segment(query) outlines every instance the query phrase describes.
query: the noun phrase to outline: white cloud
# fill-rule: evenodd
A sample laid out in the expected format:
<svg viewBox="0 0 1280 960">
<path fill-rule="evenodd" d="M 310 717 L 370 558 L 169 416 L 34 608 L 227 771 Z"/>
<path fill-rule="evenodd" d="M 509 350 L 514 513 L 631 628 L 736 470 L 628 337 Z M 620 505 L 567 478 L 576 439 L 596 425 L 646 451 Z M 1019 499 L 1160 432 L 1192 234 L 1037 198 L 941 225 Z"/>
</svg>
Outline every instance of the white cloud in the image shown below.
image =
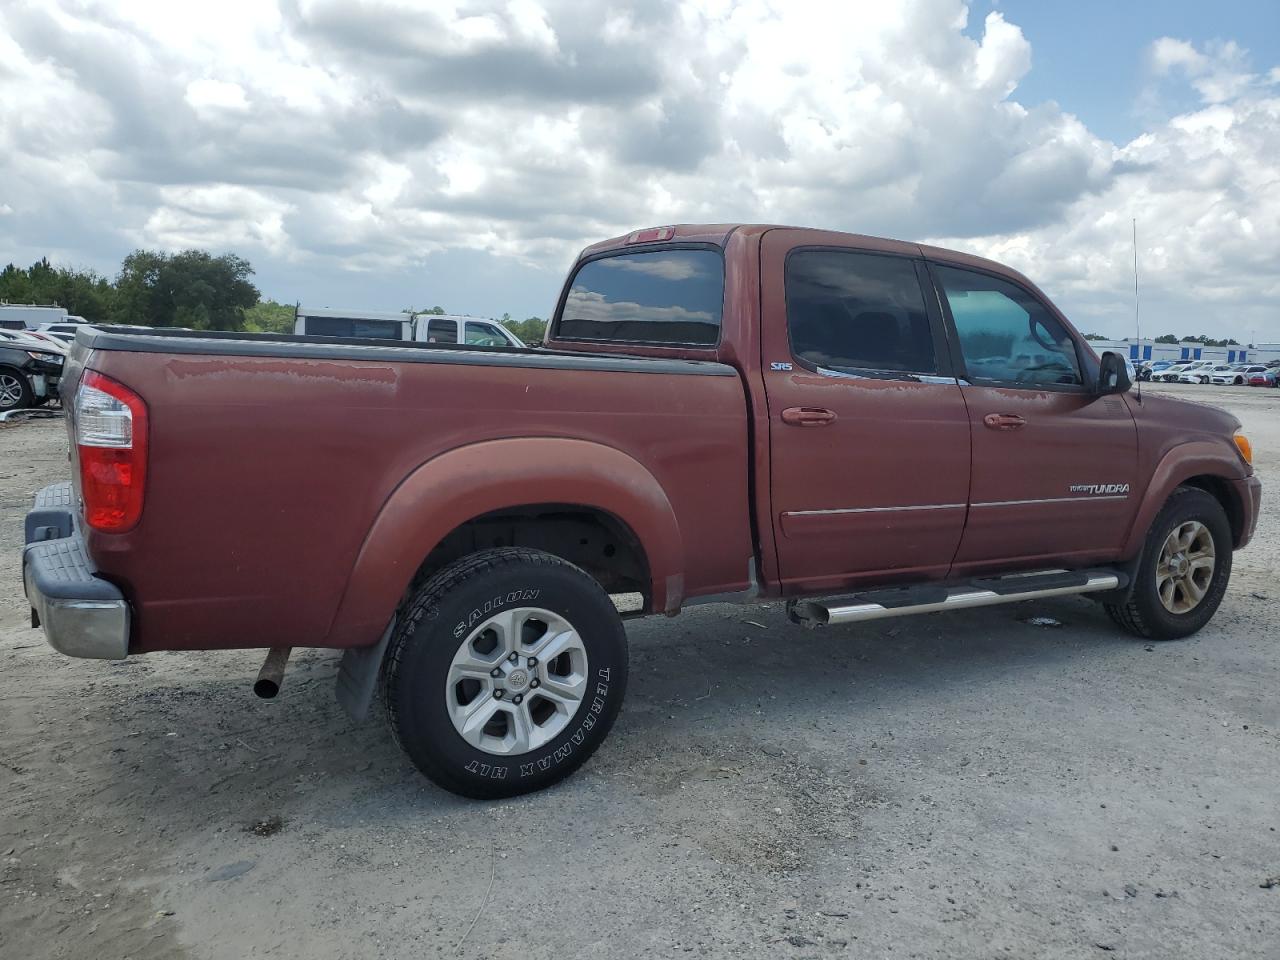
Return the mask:
<svg viewBox="0 0 1280 960">
<path fill-rule="evenodd" d="M 559 267 L 586 242 L 644 226 L 681 221 L 782 221 L 945 242 L 1005 259 L 1042 282 L 1085 327 L 1123 332 L 1130 216 L 1139 217 L 1149 302 L 1196 329 L 1222 323 L 1238 334 L 1277 320 L 1280 237 L 1278 68 L 1254 70 L 1240 45 L 1159 38 L 1147 52 L 1153 90 L 1190 89 L 1200 105 L 1156 118 L 1129 144 L 1111 144 L 1053 103 L 1019 102 L 1018 85 L 1032 67 L 1033 49 L 1017 25 L 998 11 L 973 24 L 962 0 L 839 5 L 819 0 L 627 0 L 587 5 L 566 0 L 478 0 L 469 4 L 330 0 L 226 0 L 213 8 L 149 1 L 100 6 L 55 0 L 7 4 L 0 13 L 0 196 L 14 249 L 39 249 L 75 262 L 114 262 L 132 245 L 232 247 L 252 259 L 378 272 L 413 265 L 434 251 L 462 249 Z"/>
</svg>

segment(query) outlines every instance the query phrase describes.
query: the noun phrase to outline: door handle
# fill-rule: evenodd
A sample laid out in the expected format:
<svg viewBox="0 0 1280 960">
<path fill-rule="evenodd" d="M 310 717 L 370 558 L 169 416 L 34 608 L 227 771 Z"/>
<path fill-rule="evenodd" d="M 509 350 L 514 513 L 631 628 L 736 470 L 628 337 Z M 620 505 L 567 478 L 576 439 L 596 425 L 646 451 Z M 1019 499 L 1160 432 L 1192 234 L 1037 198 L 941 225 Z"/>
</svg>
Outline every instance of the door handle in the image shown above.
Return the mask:
<svg viewBox="0 0 1280 960">
<path fill-rule="evenodd" d="M 1025 419 L 1018 415 L 992 413 L 984 416 L 984 423 L 988 428 L 1005 431 L 1017 429 L 1025 425 Z"/>
<path fill-rule="evenodd" d="M 807 407 L 789 407 L 782 411 L 781 418 L 784 424 L 806 427 L 823 426 L 829 424 L 836 419 L 836 413 L 825 408 Z"/>
</svg>

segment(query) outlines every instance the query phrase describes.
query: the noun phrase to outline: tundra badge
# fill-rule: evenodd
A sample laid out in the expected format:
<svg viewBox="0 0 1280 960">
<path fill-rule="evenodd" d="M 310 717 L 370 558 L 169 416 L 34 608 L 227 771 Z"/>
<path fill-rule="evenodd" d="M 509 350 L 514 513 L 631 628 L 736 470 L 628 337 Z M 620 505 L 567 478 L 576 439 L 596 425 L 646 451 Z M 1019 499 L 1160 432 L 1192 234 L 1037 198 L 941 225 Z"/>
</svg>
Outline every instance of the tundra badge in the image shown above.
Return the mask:
<svg viewBox="0 0 1280 960">
<path fill-rule="evenodd" d="M 1109 484 L 1074 484 L 1069 486 L 1069 493 L 1100 494 L 1113 494 L 1128 495 L 1130 488 L 1130 484 L 1107 483 Z"/>
</svg>

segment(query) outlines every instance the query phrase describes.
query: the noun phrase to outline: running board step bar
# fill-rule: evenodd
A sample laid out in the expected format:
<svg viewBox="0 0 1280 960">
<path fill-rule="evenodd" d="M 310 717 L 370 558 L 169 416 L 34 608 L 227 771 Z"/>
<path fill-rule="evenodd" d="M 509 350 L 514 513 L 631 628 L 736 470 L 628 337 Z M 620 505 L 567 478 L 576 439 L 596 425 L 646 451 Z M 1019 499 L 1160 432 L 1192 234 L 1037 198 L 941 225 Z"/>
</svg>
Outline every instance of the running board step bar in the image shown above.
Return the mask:
<svg viewBox="0 0 1280 960">
<path fill-rule="evenodd" d="M 925 585 L 869 591 L 849 596 L 820 600 L 793 601 L 788 607 L 788 614 L 793 622 L 810 628 L 908 615 L 995 605 L 1039 598 L 1113 590 L 1128 586 L 1128 574 L 1118 570 L 1101 568 L 1075 571 L 1051 571 L 972 580 L 966 583 L 947 585 Z"/>
</svg>

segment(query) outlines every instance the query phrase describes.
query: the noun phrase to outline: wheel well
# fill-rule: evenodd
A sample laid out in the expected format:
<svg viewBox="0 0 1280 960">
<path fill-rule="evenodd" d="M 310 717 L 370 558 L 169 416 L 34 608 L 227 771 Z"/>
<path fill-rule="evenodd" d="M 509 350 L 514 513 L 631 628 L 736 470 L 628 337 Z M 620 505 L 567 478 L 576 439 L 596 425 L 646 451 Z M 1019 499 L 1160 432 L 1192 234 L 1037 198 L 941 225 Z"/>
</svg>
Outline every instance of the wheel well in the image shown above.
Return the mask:
<svg viewBox="0 0 1280 960">
<path fill-rule="evenodd" d="M 1232 533 L 1233 542 L 1238 543 L 1243 534 L 1244 518 L 1243 506 L 1239 501 L 1230 484 L 1222 478 L 1210 475 L 1203 475 L 1184 480 L 1181 485 L 1198 488 L 1208 493 L 1220 502 L 1228 518 Z"/>
<path fill-rule="evenodd" d="M 423 561 L 413 581 L 415 587 L 448 564 L 470 554 L 495 547 L 517 546 L 545 551 L 577 565 L 594 577 L 609 594 L 638 593 L 643 597 L 642 611 L 650 609 L 651 583 L 647 559 L 639 539 L 627 525 L 605 511 L 580 505 L 538 504 L 501 509 L 472 518 L 454 529 L 435 546 Z"/>
</svg>

